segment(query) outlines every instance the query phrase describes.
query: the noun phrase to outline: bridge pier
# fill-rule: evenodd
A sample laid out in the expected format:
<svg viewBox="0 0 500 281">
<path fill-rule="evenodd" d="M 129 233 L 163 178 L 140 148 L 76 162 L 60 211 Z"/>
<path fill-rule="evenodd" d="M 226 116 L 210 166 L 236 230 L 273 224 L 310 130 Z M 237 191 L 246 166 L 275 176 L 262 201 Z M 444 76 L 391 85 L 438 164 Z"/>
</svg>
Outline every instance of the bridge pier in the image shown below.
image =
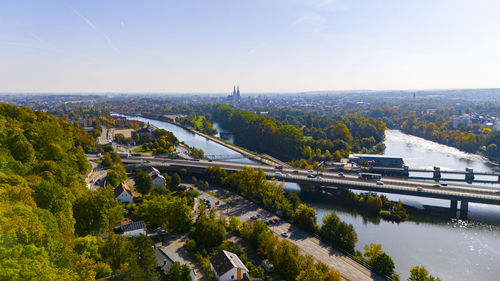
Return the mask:
<svg viewBox="0 0 500 281">
<path fill-rule="evenodd" d="M 461 201 L 460 212 L 460 219 L 468 220 L 468 201 L 463 200 Z"/>
<path fill-rule="evenodd" d="M 450 214 L 452 218 L 456 218 L 457 216 L 457 200 L 451 200 L 450 203 Z"/>
</svg>

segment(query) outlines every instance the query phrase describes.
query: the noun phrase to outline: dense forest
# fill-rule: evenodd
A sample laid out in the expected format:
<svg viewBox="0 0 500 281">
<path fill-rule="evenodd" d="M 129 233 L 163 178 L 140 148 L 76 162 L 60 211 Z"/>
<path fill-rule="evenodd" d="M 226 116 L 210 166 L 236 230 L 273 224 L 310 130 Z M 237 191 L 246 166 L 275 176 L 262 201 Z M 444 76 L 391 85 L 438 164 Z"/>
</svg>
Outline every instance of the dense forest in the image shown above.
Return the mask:
<svg viewBox="0 0 500 281">
<path fill-rule="evenodd" d="M 237 110 L 227 105 L 213 105 L 210 112 L 212 119 L 231 131 L 235 138 L 235 143 L 246 148 L 269 154 L 287 161 L 302 159 L 308 160 L 309 162 L 323 160 L 338 160 L 342 157 L 346 157 L 351 151 L 360 152 L 378 151 L 383 150 L 383 141 L 385 137 L 385 124 L 373 118 L 368 118 L 355 114 L 350 114 L 340 118 L 331 117 L 314 112 L 307 113 L 297 110 L 282 109 L 279 114 L 271 117 L 258 115 L 244 110 Z"/>
<path fill-rule="evenodd" d="M 122 204 L 112 198 L 112 188 L 101 188 L 95 191 L 87 189 L 83 177 L 91 167 L 85 156 L 83 147 L 93 147 L 94 140 L 77 126 L 43 112 L 34 112 L 30 109 L 13 107 L 5 104 L 0 104 L 0 234 L 0 280 L 91 280 L 119 273 L 127 280 L 147 280 L 155 268 L 149 266 L 155 262 L 150 239 L 145 237 L 132 240 L 111 234 L 106 241 L 95 234 L 107 231 L 124 217 Z"/>
</svg>

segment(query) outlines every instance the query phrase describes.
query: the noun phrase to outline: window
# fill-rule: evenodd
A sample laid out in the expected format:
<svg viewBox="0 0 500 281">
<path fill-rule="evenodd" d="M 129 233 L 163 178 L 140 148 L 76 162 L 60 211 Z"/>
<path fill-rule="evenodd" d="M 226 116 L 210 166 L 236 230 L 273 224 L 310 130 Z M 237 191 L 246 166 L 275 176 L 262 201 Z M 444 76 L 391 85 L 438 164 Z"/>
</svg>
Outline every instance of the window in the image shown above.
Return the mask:
<svg viewBox="0 0 500 281">
<path fill-rule="evenodd" d="M 232 274 L 231 279 L 234 279 L 234 275 L 233 276 Z"/>
</svg>

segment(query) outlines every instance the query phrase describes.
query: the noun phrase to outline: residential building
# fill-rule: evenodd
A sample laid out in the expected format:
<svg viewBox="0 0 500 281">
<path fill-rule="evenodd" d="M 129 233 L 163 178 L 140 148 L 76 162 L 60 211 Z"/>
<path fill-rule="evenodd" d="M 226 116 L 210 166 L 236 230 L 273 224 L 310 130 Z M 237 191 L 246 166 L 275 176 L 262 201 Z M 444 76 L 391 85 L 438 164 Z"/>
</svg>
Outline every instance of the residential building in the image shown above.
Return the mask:
<svg viewBox="0 0 500 281">
<path fill-rule="evenodd" d="M 165 272 L 167 272 L 170 268 L 174 262 L 178 262 L 181 264 L 186 264 L 186 261 L 182 258 L 175 252 L 165 247 L 159 247 L 155 249 L 155 255 L 157 259 L 157 267 Z M 193 270 L 192 268 L 190 273 L 192 281 L 196 280 L 195 275 Z"/>
<path fill-rule="evenodd" d="M 115 227 L 115 232 L 119 234 L 121 234 L 128 237 L 136 237 L 142 234 L 146 236 L 146 225 L 144 221 L 139 221 L 135 222 L 129 221 L 125 221 L 120 224 L 120 227 L 116 228 Z"/>
<path fill-rule="evenodd" d="M 154 174 L 152 177 L 153 185 L 156 187 L 164 187 L 165 185 L 165 177 L 162 177 L 164 176 L 158 174 Z"/>
<path fill-rule="evenodd" d="M 121 201 L 123 203 L 132 203 L 133 201 L 133 193 L 125 182 L 121 182 L 118 186 L 115 187 L 114 194 L 114 199 L 117 200 Z"/>
<path fill-rule="evenodd" d="M 152 166 L 147 167 L 144 171 L 147 172 L 150 177 L 153 177 L 155 175 L 160 175 L 161 173 L 160 174 L 159 170 Z"/>
<path fill-rule="evenodd" d="M 210 259 L 210 263 L 211 269 L 215 276 L 217 280 L 222 281 L 242 280 L 245 277 L 243 276 L 248 274 L 248 270 L 238 257 L 237 255 L 231 252 L 223 250 L 215 255 Z"/>
<path fill-rule="evenodd" d="M 453 116 L 452 119 L 452 124 L 454 129 L 457 129 L 461 123 L 465 127 L 471 125 L 471 119 L 469 115 L 468 114 L 464 114 L 464 115 L 457 116 Z"/>
</svg>

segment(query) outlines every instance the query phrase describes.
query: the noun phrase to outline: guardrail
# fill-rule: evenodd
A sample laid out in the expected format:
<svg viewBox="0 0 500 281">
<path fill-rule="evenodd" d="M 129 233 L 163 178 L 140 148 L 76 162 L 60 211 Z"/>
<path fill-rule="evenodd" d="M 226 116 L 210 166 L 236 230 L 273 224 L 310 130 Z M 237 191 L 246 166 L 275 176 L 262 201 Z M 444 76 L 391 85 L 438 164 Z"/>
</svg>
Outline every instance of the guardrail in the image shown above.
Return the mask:
<svg viewBox="0 0 500 281">
<path fill-rule="evenodd" d="M 382 185 L 378 185 L 375 183 L 358 182 L 341 180 L 327 179 L 310 178 L 301 176 L 289 175 L 279 175 L 265 172 L 266 176 L 282 180 L 288 180 L 298 182 L 298 181 L 306 183 L 322 185 L 328 184 L 329 185 L 336 185 L 340 187 L 345 187 L 355 189 L 359 189 L 378 192 L 399 193 L 403 193 L 409 195 L 428 197 L 432 198 L 454 200 L 452 199 L 478 201 L 482 201 L 478 203 L 496 204 L 500 205 L 500 196 L 492 192 L 491 194 L 485 194 L 481 191 L 476 191 L 478 193 L 466 192 L 460 192 L 447 190 L 425 189 L 418 191 L 417 187 L 407 187 L 403 186 L 386 184 Z M 492 201 L 490 202 L 482 202 L 484 201 Z"/>
</svg>

